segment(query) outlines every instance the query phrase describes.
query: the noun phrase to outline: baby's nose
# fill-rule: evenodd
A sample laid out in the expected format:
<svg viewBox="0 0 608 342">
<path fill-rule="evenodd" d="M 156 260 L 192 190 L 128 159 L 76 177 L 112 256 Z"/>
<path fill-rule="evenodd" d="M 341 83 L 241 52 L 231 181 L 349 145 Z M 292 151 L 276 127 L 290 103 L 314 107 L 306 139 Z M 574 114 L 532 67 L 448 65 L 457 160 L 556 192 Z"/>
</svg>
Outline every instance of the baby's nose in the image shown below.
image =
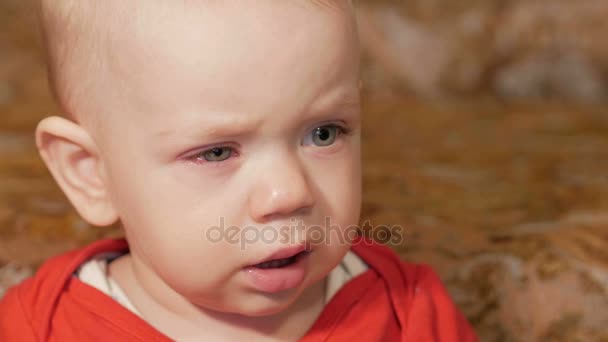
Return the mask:
<svg viewBox="0 0 608 342">
<path fill-rule="evenodd" d="M 313 194 L 311 190 L 310 183 L 305 170 L 299 161 L 294 157 L 264 168 L 261 174 L 257 177 L 258 181 L 250 195 L 249 201 L 250 215 L 257 222 L 266 222 L 276 217 L 299 214 L 303 211 L 311 208 L 314 204 Z"/>
</svg>

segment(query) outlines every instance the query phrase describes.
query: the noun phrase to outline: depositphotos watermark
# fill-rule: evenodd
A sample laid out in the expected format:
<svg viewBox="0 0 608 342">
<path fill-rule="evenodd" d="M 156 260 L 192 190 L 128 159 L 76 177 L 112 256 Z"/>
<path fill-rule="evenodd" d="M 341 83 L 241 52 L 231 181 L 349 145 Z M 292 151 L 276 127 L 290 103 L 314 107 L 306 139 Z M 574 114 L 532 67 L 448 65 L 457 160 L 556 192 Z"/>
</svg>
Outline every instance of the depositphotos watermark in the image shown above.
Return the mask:
<svg viewBox="0 0 608 342">
<path fill-rule="evenodd" d="M 273 226 L 226 226 L 224 217 L 220 217 L 219 224 L 211 227 L 204 232 L 207 240 L 213 243 L 220 243 L 239 244 L 242 250 L 248 245 L 261 243 L 272 244 L 278 241 L 282 244 L 296 244 L 305 242 L 310 245 L 333 244 L 350 244 L 354 241 L 361 243 L 371 242 L 398 245 L 404 242 L 405 234 L 404 228 L 399 225 L 372 225 L 369 220 L 365 221 L 360 225 L 350 225 L 345 227 L 332 223 L 330 217 L 325 217 L 323 225 L 306 225 L 300 220 L 290 219 L 290 224 L 277 227 Z M 364 239 L 355 240 L 359 237 Z"/>
</svg>

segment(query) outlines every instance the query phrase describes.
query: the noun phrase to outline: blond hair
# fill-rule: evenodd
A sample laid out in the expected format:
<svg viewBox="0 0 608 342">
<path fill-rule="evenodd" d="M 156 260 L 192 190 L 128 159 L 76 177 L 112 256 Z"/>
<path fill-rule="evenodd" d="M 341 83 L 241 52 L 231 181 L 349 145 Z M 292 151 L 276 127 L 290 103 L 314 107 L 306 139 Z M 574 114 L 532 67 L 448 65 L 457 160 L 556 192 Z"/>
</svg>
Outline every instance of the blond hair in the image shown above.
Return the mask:
<svg viewBox="0 0 608 342">
<path fill-rule="evenodd" d="M 78 108 L 84 97 L 91 96 L 90 91 L 95 81 L 90 77 L 91 71 L 102 66 L 102 59 L 99 55 L 99 47 L 104 37 L 98 28 L 101 6 L 96 5 L 96 1 L 78 0 L 39 0 L 39 15 L 46 56 L 49 84 L 51 91 L 64 115 L 75 120 L 82 116 Z"/>
</svg>

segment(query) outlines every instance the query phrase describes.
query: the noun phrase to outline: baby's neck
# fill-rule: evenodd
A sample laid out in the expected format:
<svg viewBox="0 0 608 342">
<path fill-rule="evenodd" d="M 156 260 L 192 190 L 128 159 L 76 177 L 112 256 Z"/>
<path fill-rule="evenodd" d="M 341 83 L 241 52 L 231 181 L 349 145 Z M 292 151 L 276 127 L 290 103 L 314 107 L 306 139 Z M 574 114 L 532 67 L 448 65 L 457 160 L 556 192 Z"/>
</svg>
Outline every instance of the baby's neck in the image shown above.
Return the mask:
<svg viewBox="0 0 608 342">
<path fill-rule="evenodd" d="M 314 323 L 323 309 L 325 296 L 325 282 L 321 281 L 305 290 L 295 303 L 282 312 L 270 316 L 254 317 L 223 313 L 200 308 L 195 306 L 174 292 L 165 298 L 165 303 L 149 293 L 139 282 L 133 271 L 131 255 L 126 255 L 110 263 L 110 275 L 120 286 L 147 323 L 174 340 L 237 340 L 252 339 L 256 341 L 295 341 L 304 335 Z"/>
</svg>

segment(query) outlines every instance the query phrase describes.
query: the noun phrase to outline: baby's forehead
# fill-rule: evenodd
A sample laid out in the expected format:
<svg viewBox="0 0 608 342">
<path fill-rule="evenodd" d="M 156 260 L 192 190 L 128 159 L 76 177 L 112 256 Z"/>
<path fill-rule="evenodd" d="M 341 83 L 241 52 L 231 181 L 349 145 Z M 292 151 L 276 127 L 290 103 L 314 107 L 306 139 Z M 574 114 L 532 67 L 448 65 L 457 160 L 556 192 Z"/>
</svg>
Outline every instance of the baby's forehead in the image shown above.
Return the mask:
<svg viewBox="0 0 608 342">
<path fill-rule="evenodd" d="M 156 1 L 134 0 L 130 1 L 114 0 L 95 1 L 89 0 L 43 0 L 50 9 L 55 5 L 57 14 L 51 15 L 51 26 L 66 26 L 49 30 L 51 35 L 66 36 L 50 41 L 64 50 L 58 56 L 80 56 L 91 64 L 101 64 L 115 57 L 136 52 L 144 52 L 146 43 L 152 38 L 156 42 L 171 42 L 182 37 L 197 35 L 196 39 L 189 40 L 193 44 L 206 39 L 212 40 L 222 35 L 231 40 L 222 42 L 216 39 L 218 50 L 230 45 L 247 44 L 245 40 L 237 36 L 229 36 L 230 31 L 235 32 L 240 31 L 250 36 L 279 37 L 277 33 L 284 32 L 290 33 L 281 37 L 285 40 L 292 40 L 291 33 L 296 34 L 307 30 L 314 24 L 326 26 L 329 31 L 336 26 L 349 26 L 352 32 L 356 32 L 351 0 L 273 0 L 251 1 L 229 0 L 206 0 Z M 132 47 L 141 48 L 137 51 L 125 51 Z M 153 59 L 159 56 L 144 56 Z"/>
<path fill-rule="evenodd" d="M 274 101 L 278 93 L 288 91 L 278 86 L 302 68 L 317 69 L 320 64 L 325 68 L 320 75 L 307 71 L 301 74 L 298 82 L 315 83 L 314 77 L 331 77 L 336 73 L 330 66 L 339 71 L 337 66 L 359 51 L 355 48 L 340 49 L 339 45 L 350 39 L 355 44 L 354 21 L 350 0 L 266 0 L 246 1 L 234 0 L 182 1 L 106 0 L 102 1 L 80 0 L 62 9 L 74 28 L 80 25 L 86 37 L 73 39 L 73 54 L 93 57 L 80 57 L 88 63 L 88 69 L 72 73 L 80 78 L 85 74 L 90 78 L 88 91 L 92 96 L 79 96 L 79 98 L 96 98 L 98 114 L 103 112 L 99 99 L 104 97 L 104 106 L 116 92 L 130 102 L 156 102 L 167 107 L 169 98 L 179 101 L 181 97 L 195 98 L 194 92 L 221 102 L 218 106 L 233 102 L 258 105 Z M 266 88 L 257 86 L 259 78 L 268 81 Z M 67 0 L 46 0 L 60 3 L 71 2 Z M 256 77 L 240 77 L 252 73 L 257 72 Z M 88 49 L 82 49 L 77 45 L 85 43 Z M 240 92 L 241 88 L 255 91 Z"/>
<path fill-rule="evenodd" d="M 146 25 L 146 29 L 136 33 L 137 38 L 129 37 L 119 47 L 124 53 L 115 58 L 113 66 L 119 75 L 127 76 L 135 83 L 134 89 L 151 90 L 144 95 L 147 99 L 160 99 L 167 96 L 177 99 L 187 96 L 205 99 L 213 98 L 219 107 L 224 108 L 237 102 L 267 108 L 276 101 L 279 94 L 286 96 L 301 84 L 308 84 L 311 88 L 324 82 L 338 82 L 346 78 L 358 78 L 358 48 L 355 30 L 349 19 L 334 20 L 334 12 L 321 10 L 324 15 L 317 15 L 318 10 L 310 8 L 304 9 L 276 0 L 256 1 L 259 5 L 249 11 L 225 6 L 203 14 L 187 15 L 178 19 L 171 18 L 163 19 L 163 25 Z M 235 22 L 224 21 L 224 16 L 233 18 Z"/>
<path fill-rule="evenodd" d="M 347 1 L 275 0 L 250 1 L 223 0 L 209 2 L 206 6 L 191 5 L 173 5 L 174 1 L 146 6 L 152 9 L 141 9 L 134 22 L 124 26 L 109 39 L 108 47 L 112 48 L 108 59 L 114 69 L 124 76 L 144 77 L 150 75 L 140 68 L 153 66 L 163 73 L 168 72 L 179 74 L 179 70 L 187 72 L 184 78 L 198 73 L 212 83 L 222 81 L 238 81 L 239 75 L 266 68 L 266 78 L 285 76 L 272 74 L 279 68 L 294 69 L 307 60 L 321 59 L 322 55 L 336 54 L 343 45 L 358 45 L 353 17 L 337 10 L 337 4 L 345 5 Z M 233 79 L 224 78 L 230 74 L 234 75 Z M 335 60 L 336 65 L 343 60 Z M 182 1 L 187 4 L 196 2 Z"/>
<path fill-rule="evenodd" d="M 321 9 L 329 12 L 348 13 L 353 7 L 351 0 L 271 0 L 262 2 L 258 1 L 224 0 L 183 0 L 179 1 L 171 0 L 157 1 L 135 0 L 130 1 L 114 0 L 95 1 L 91 0 L 40 0 L 44 11 L 64 20 L 77 20 L 81 19 L 87 22 L 92 19 L 99 21 L 104 20 L 111 21 L 119 19 L 131 19 L 152 16 L 156 13 L 161 17 L 187 13 L 194 13 L 204 11 L 215 11 L 221 8 L 229 8 L 246 11 L 259 7 L 273 7 L 292 6 L 305 9 Z"/>
</svg>

